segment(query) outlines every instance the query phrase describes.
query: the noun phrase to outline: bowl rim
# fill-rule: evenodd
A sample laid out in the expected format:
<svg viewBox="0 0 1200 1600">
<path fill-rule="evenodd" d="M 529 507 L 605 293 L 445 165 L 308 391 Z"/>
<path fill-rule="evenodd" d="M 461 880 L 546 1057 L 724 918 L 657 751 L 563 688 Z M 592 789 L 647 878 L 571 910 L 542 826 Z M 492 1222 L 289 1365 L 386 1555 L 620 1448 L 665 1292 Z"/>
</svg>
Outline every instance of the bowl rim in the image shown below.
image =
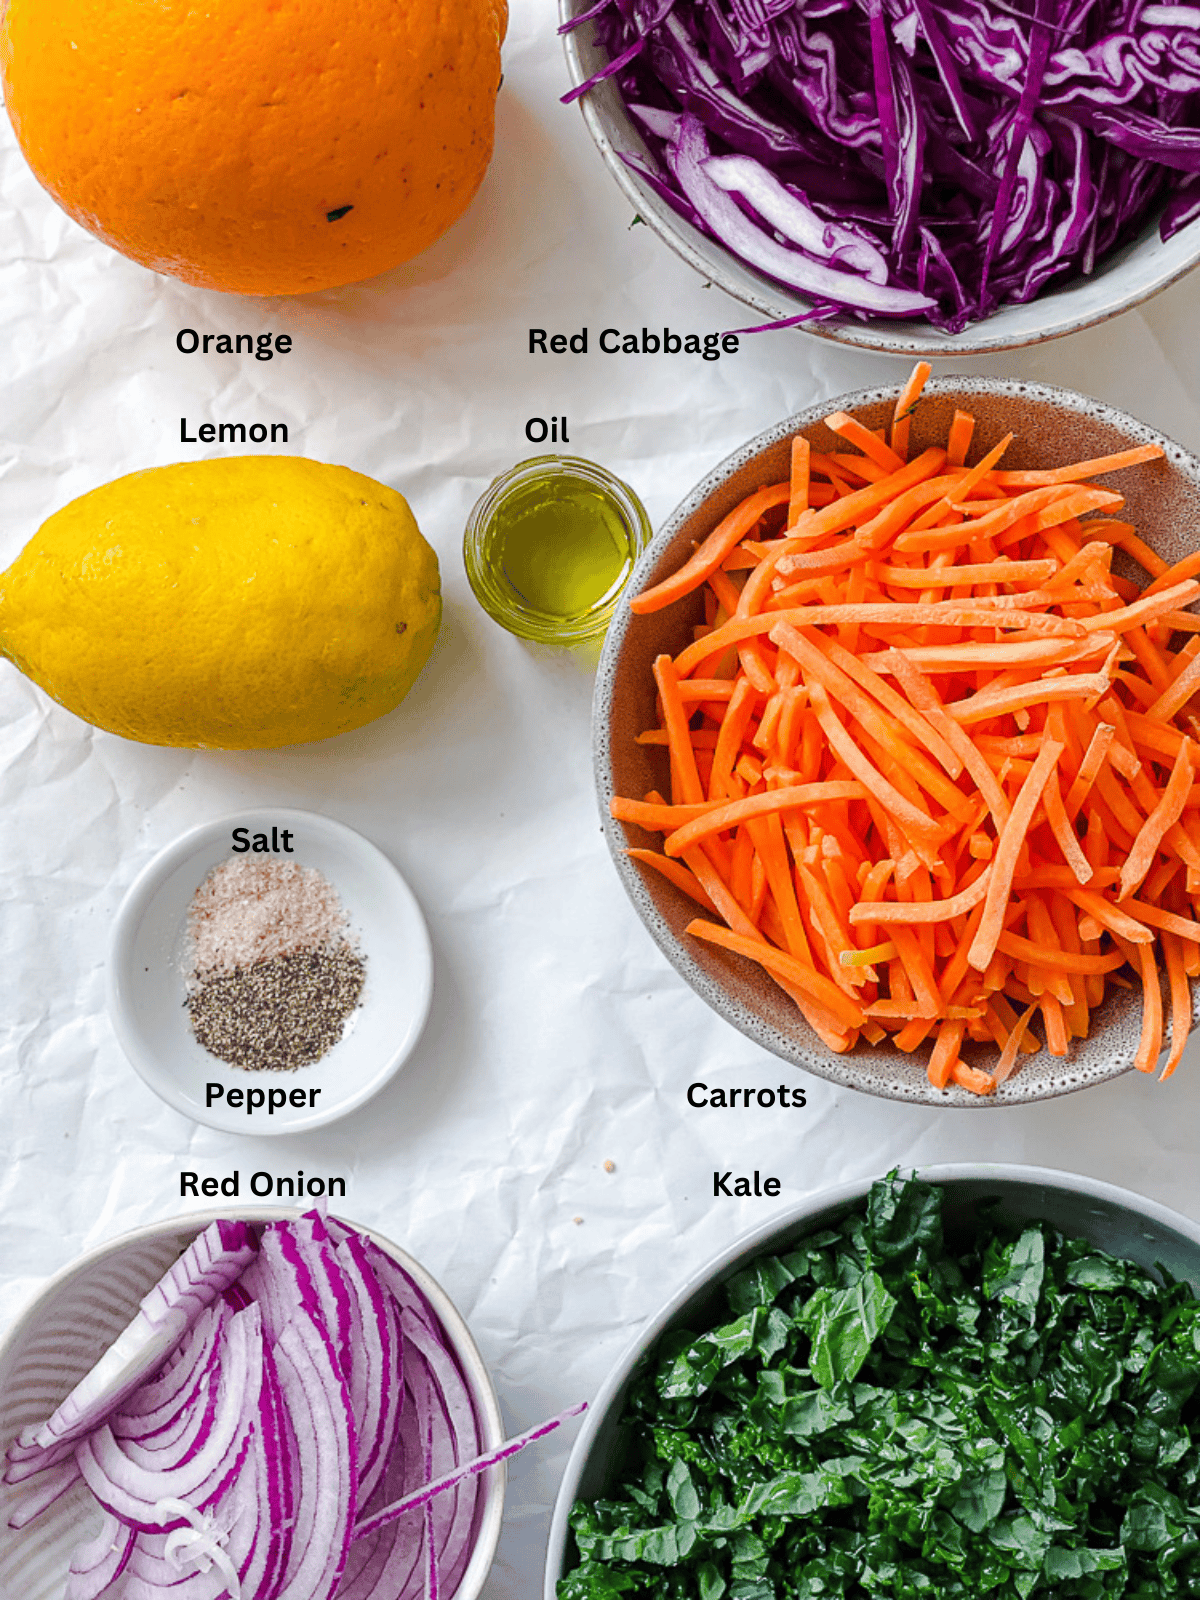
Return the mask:
<svg viewBox="0 0 1200 1600">
<path fill-rule="evenodd" d="M 302 1207 L 242 1206 L 234 1208 L 205 1208 L 137 1227 L 93 1247 L 58 1269 L 39 1289 L 33 1299 L 0 1337 L 0 1376 L 37 1323 L 48 1297 L 71 1285 L 73 1279 L 115 1257 L 130 1246 L 188 1232 L 195 1237 L 216 1220 L 240 1220 L 256 1223 L 298 1219 L 307 1213 Z M 504 1428 L 493 1380 L 467 1324 L 443 1287 L 419 1261 L 381 1232 L 338 1215 L 339 1220 L 370 1239 L 412 1276 L 433 1306 L 462 1369 L 479 1414 L 485 1450 L 497 1448 L 504 1442 Z M 485 1489 L 475 1546 L 458 1588 L 448 1600 L 477 1600 L 494 1560 L 500 1537 L 508 1469 L 503 1461 L 482 1473 Z"/>
<path fill-rule="evenodd" d="M 398 867 L 375 843 L 349 825 L 321 813 L 295 808 L 260 805 L 229 813 L 193 825 L 154 854 L 137 875 L 122 897 L 109 936 L 105 980 L 107 1013 L 124 1054 L 143 1082 L 162 1100 L 191 1121 L 228 1133 L 228 1125 L 210 1116 L 181 1091 L 172 1072 L 146 1044 L 128 989 L 127 966 L 141 921 L 164 880 L 205 842 L 230 829 L 264 822 L 316 831 L 370 865 L 391 896 L 403 903 L 411 918 L 411 960 L 416 998 L 408 1031 L 371 1079 L 359 1091 L 316 1112 L 254 1127 L 250 1120 L 236 1131 L 240 1137 L 266 1138 L 305 1134 L 350 1116 L 386 1087 L 416 1049 L 429 1017 L 433 996 L 433 952 L 423 909 Z"/>
<path fill-rule="evenodd" d="M 851 348 L 938 360 L 1011 351 L 1098 326 L 1138 306 L 1174 284 L 1200 264 L 1200 225 L 1189 242 L 1186 226 L 1164 243 L 1157 236 L 1159 207 L 1136 238 L 1110 251 L 1093 276 L 1078 275 L 1044 289 L 1029 302 L 1010 303 L 953 335 L 914 320 L 841 317 L 797 324 L 797 331 Z M 813 301 L 775 282 L 734 255 L 727 247 L 695 228 L 656 194 L 622 158 L 603 122 L 602 104 L 615 104 L 628 129 L 631 143 L 645 148 L 644 140 L 629 118 L 614 81 L 606 80 L 578 100 L 585 125 L 606 166 L 638 216 L 687 264 L 735 299 L 771 321 L 784 321 L 812 307 Z M 1079 313 L 1079 293 L 1103 282 L 1145 245 L 1156 245 L 1154 268 L 1114 302 Z M 593 75 L 580 50 L 585 36 L 590 38 L 592 23 L 582 23 L 561 34 L 569 73 L 576 88 Z M 573 23 L 585 0 L 559 0 L 560 24 Z M 1020 327 L 1021 314 L 1034 305 L 1045 313 L 1037 326 Z"/>
<path fill-rule="evenodd" d="M 625 1345 L 588 1408 L 572 1446 L 554 1506 L 548 1538 L 542 1600 L 555 1600 L 569 1531 L 568 1520 L 592 1446 L 614 1402 L 640 1358 L 693 1296 L 723 1280 L 734 1263 L 750 1253 L 763 1253 L 772 1239 L 836 1209 L 848 1209 L 867 1195 L 878 1177 L 850 1179 L 816 1192 L 764 1222 L 752 1226 L 686 1279 L 661 1309 L 648 1317 Z M 973 1183 L 1036 1184 L 1119 1206 L 1182 1235 L 1200 1249 L 1200 1223 L 1165 1205 L 1117 1185 L 1061 1169 L 999 1162 L 963 1162 L 897 1169 L 902 1177 L 916 1176 L 931 1184 Z"/>
<path fill-rule="evenodd" d="M 597 674 L 592 711 L 593 772 L 602 829 L 620 879 L 638 915 L 663 955 L 698 997 L 761 1048 L 844 1087 L 907 1103 L 991 1111 L 1052 1099 L 1132 1071 L 1132 1058 L 1082 1085 L 1055 1081 L 1039 1087 L 1017 1073 L 993 1095 L 980 1096 L 953 1085 L 937 1091 L 921 1073 L 918 1081 L 863 1082 L 854 1068 L 855 1054 L 837 1055 L 817 1042 L 807 1052 L 781 1051 L 763 1041 L 763 1024 L 757 1014 L 721 986 L 714 985 L 684 943 L 668 928 L 635 864 L 626 855 L 623 827 L 609 815 L 609 801 L 613 794 L 611 718 L 617 663 L 628 630 L 636 619 L 627 603 L 619 605 L 605 639 Z M 679 530 L 730 477 L 767 448 L 819 424 L 836 409 L 855 414 L 864 407 L 895 401 L 903 386 L 897 383 L 858 390 L 821 401 L 767 428 L 725 457 L 679 502 L 644 551 L 626 586 L 625 599 L 639 593 Z M 1119 430 L 1132 444 L 1155 443 L 1163 450 L 1165 460 L 1200 491 L 1200 457 L 1116 407 L 1069 389 L 1016 379 L 946 373 L 928 381 L 922 393 L 926 398 L 987 395 L 1050 404 Z M 1192 980 L 1193 1022 L 1200 1022 L 1200 983 Z"/>
</svg>

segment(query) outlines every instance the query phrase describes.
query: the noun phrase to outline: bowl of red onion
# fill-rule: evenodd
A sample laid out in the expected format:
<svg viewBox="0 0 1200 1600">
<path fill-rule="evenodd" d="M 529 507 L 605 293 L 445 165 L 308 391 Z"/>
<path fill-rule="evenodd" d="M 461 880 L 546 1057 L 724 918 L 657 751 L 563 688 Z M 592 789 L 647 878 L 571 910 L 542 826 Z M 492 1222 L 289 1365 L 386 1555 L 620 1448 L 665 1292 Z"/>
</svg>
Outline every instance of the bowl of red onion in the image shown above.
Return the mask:
<svg viewBox="0 0 1200 1600">
<path fill-rule="evenodd" d="M 586 123 L 602 157 L 639 216 L 700 273 L 754 310 L 756 324 L 795 326 L 839 342 L 884 352 L 924 356 L 1003 351 L 1090 327 L 1135 306 L 1187 273 L 1200 259 L 1200 52 L 1193 12 L 1166 6 L 1122 7 L 1117 0 L 1014 8 L 977 0 L 934 6 L 927 0 L 748 7 L 707 0 L 626 5 L 561 0 L 568 65 Z"/>
<path fill-rule="evenodd" d="M 443 1290 L 415 1260 L 382 1237 L 323 1215 L 276 1208 L 245 1211 L 235 1218 L 198 1213 L 137 1230 L 92 1251 L 53 1278 L 0 1344 L 0 1447 L 7 1451 L 0 1497 L 0 1592 L 30 1600 L 86 1600 L 116 1592 L 186 1600 L 429 1600 L 476 1600 L 495 1554 L 504 1503 L 504 1459 L 521 1441 L 504 1444 L 497 1396 L 470 1331 Z"/>
</svg>

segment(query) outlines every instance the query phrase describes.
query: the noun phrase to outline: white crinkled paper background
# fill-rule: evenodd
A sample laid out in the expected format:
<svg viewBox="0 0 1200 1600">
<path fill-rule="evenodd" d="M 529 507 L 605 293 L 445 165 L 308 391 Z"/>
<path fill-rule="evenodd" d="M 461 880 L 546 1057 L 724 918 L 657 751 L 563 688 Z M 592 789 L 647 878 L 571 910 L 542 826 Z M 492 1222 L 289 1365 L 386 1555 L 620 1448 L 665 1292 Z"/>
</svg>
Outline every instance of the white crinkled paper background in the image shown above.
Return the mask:
<svg viewBox="0 0 1200 1600">
<path fill-rule="evenodd" d="M 0 676 L 0 1332 L 53 1272 L 101 1240 L 182 1211 L 180 1175 L 295 1171 L 346 1177 L 345 1214 L 401 1242 L 441 1280 L 474 1329 L 513 1432 L 594 1391 L 635 1328 L 692 1272 L 739 1234 L 822 1187 L 905 1163 L 984 1159 L 1058 1166 L 1105 1178 L 1200 1217 L 1200 1060 L 1195 1049 L 1169 1086 L 1133 1077 L 1031 1109 L 939 1111 L 874 1100 L 807 1078 L 765 1054 L 706 1010 L 661 958 L 622 893 L 601 838 L 590 773 L 590 663 L 508 637 L 479 610 L 467 586 L 459 546 L 468 509 L 493 476 L 535 450 L 523 436 L 527 417 L 567 415 L 572 448 L 611 467 L 641 494 L 656 525 L 701 475 L 752 434 L 822 397 L 902 377 L 907 363 L 850 352 L 795 332 L 760 336 L 720 362 L 599 355 L 600 328 L 714 331 L 742 326 L 746 310 L 704 284 L 631 216 L 573 109 L 557 103 L 569 83 L 547 0 L 515 0 L 493 166 L 469 214 L 422 259 L 378 281 L 301 300 L 253 301 L 194 290 L 125 262 L 67 220 L 33 181 L 4 123 L 0 153 L 1 564 L 65 501 L 124 472 L 187 457 L 178 421 L 286 421 L 291 451 L 352 466 L 401 489 L 441 559 L 447 613 L 433 660 L 402 707 L 379 724 L 328 743 L 271 753 L 197 754 L 137 746 L 87 728 L 5 666 Z M 247 805 L 313 808 L 362 831 L 400 866 L 429 917 L 437 983 L 430 1025 L 406 1069 L 376 1101 L 345 1122 L 306 1137 L 262 1140 L 213 1134 L 163 1106 L 128 1067 L 103 1011 L 106 941 L 121 894 L 152 855 L 188 827 Z M 1042 380 L 1092 393 L 1200 450 L 1200 276 L 1094 331 L 1010 356 L 941 366 Z M 564 1432 L 512 1464 L 507 1519 L 488 1600 L 526 1600 L 539 1592 L 548 1519 L 570 1439 Z M 181 327 L 211 332 L 290 332 L 295 352 L 267 363 L 177 352 Z M 693 1082 L 806 1088 L 804 1110 L 689 1110 L 684 1091 Z M 780 1176 L 778 1201 L 713 1199 L 713 1168 Z M 593 354 L 553 358 L 528 355 L 529 327 L 568 333 L 588 325 Z"/>
</svg>

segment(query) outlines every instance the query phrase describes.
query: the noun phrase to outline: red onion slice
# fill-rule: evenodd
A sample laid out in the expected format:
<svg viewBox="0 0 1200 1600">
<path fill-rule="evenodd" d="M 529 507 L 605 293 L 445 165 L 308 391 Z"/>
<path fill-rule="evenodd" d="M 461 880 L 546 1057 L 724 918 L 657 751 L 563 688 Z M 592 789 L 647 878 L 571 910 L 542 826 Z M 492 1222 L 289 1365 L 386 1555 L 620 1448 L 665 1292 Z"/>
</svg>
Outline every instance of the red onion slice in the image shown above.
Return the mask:
<svg viewBox="0 0 1200 1600">
<path fill-rule="evenodd" d="M 21 1498 L 20 1505 L 9 1515 L 8 1526 L 15 1531 L 24 1527 L 56 1501 L 80 1478 L 79 1467 L 73 1455 L 45 1470 L 39 1482 Z"/>
<path fill-rule="evenodd" d="M 587 1409 L 587 1403 L 582 1401 L 495 1448 L 459 1465 L 439 1479 L 425 1484 L 400 1500 L 374 1513 L 360 1522 L 355 1531 L 356 1537 L 362 1537 L 428 1502 L 469 1476 L 476 1475 L 516 1454 Z"/>
<path fill-rule="evenodd" d="M 415 1280 L 368 1240 L 333 1219 L 311 1214 L 297 1222 L 266 1225 L 256 1254 L 245 1225 L 220 1224 L 206 1231 L 146 1298 L 137 1317 L 48 1424 L 26 1431 L 10 1448 L 7 1478 L 42 1477 L 25 1492 L 13 1526 L 25 1526 L 83 1476 L 106 1516 L 100 1536 L 77 1547 L 64 1600 L 431 1600 L 454 1593 L 471 1557 L 482 1473 L 560 1424 L 573 1410 L 483 1455 L 473 1395 L 435 1310 Z M 146 1323 L 172 1338 L 147 1368 Z"/>
<path fill-rule="evenodd" d="M 190 1452 L 182 1441 L 160 1451 L 149 1451 L 129 1440 L 122 1446 L 106 1423 L 79 1443 L 76 1456 L 87 1484 L 103 1508 L 141 1531 L 169 1531 L 172 1524 L 164 1524 L 154 1507 L 164 1499 L 185 1501 L 199 1511 L 215 1500 L 239 1469 L 247 1447 L 251 1422 L 256 1414 L 263 1371 L 261 1318 L 257 1304 L 234 1315 L 221 1348 L 221 1381 L 211 1383 L 213 1414 L 201 1445 Z"/>
<path fill-rule="evenodd" d="M 344 1568 L 352 1531 L 357 1470 L 356 1449 L 348 1391 L 326 1330 L 310 1317 L 297 1317 L 284 1328 L 274 1346 L 280 1385 L 295 1432 L 298 1487 L 291 1561 L 283 1582 L 269 1600 L 332 1600 Z"/>
<path fill-rule="evenodd" d="M 79 1545 L 73 1554 L 63 1600 L 98 1600 L 123 1573 L 134 1542 L 134 1532 L 107 1514 L 99 1532 L 94 1538 Z"/>
<path fill-rule="evenodd" d="M 149 1375 L 157 1370 L 200 1313 L 235 1280 L 256 1254 L 252 1236 L 245 1222 L 215 1221 L 201 1234 L 143 1299 L 137 1315 L 41 1428 L 24 1429 L 18 1440 L 24 1445 L 37 1444 L 47 1449 L 55 1443 L 78 1438 L 101 1422 Z"/>
<path fill-rule="evenodd" d="M 152 1433 L 178 1411 L 179 1399 L 195 1381 L 196 1374 L 210 1365 L 233 1312 L 223 1301 L 211 1307 L 200 1316 L 162 1374 L 145 1384 L 122 1403 L 120 1409 L 107 1419 L 118 1437 Z"/>
<path fill-rule="evenodd" d="M 397 1436 L 403 1393 L 403 1349 L 398 1309 L 372 1270 L 359 1237 L 351 1235 L 335 1247 L 351 1296 L 354 1327 L 353 1352 L 348 1378 L 359 1448 L 358 1504 L 365 1505 L 383 1476 Z"/>
</svg>

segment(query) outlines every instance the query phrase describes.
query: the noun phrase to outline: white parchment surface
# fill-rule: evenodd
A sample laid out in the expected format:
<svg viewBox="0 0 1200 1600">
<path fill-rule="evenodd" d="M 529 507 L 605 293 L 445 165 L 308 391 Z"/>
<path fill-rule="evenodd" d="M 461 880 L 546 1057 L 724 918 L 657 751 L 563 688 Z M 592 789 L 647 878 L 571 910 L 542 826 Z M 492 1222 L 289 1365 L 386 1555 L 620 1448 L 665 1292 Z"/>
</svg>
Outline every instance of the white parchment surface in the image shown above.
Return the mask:
<svg viewBox="0 0 1200 1600">
<path fill-rule="evenodd" d="M 720 362 L 599 354 L 600 328 L 712 332 L 745 325 L 747 311 L 704 283 L 631 216 L 574 110 L 558 104 L 568 79 L 547 0 L 515 0 L 492 169 L 467 216 L 418 262 L 365 285 L 297 300 L 251 300 L 194 290 L 125 261 L 69 221 L 31 178 L 5 124 L 0 132 L 1 567 L 49 514 L 76 495 L 129 470 L 190 457 L 179 421 L 287 422 L 293 452 L 348 465 L 401 489 L 442 561 L 446 621 L 430 664 L 402 707 L 371 728 L 319 745 L 266 753 L 198 754 L 138 746 L 88 728 L 3 665 L 0 686 L 0 1330 L 54 1271 L 100 1240 L 201 1204 L 180 1199 L 180 1176 L 296 1170 L 346 1178 L 345 1215 L 382 1230 L 429 1266 L 465 1314 L 492 1370 L 511 1431 L 594 1391 L 633 1331 L 695 1268 L 745 1230 L 823 1186 L 899 1164 L 986 1158 L 1064 1167 L 1114 1181 L 1200 1217 L 1200 1062 L 1194 1049 L 1169 1086 L 1133 1077 L 1031 1109 L 939 1111 L 874 1100 L 807 1077 L 764 1053 L 711 1013 L 665 964 L 624 897 L 602 841 L 590 775 L 590 663 L 510 638 L 475 605 L 461 563 L 467 512 L 492 477 L 537 450 L 524 438 L 529 417 L 567 416 L 571 448 L 612 468 L 641 494 L 655 524 L 729 451 L 785 414 L 860 385 L 899 380 L 908 365 L 789 332 L 757 337 Z M 305 1137 L 263 1140 L 210 1133 L 165 1107 L 129 1068 L 103 1010 L 107 939 L 120 897 L 149 857 L 190 826 L 248 805 L 315 809 L 362 831 L 404 872 L 429 918 L 437 976 L 431 1021 L 409 1065 L 378 1099 L 345 1122 Z M 1200 275 L 1100 329 L 1006 357 L 945 363 L 941 369 L 1021 376 L 1084 390 L 1200 450 Z M 539 1593 L 548 1518 L 570 1439 L 566 1429 L 511 1466 L 508 1514 L 488 1600 L 526 1600 Z M 184 326 L 203 332 L 288 332 L 294 351 L 271 362 L 179 353 L 174 339 Z M 686 1087 L 803 1085 L 804 1109 L 719 1111 L 688 1108 Z M 777 1200 L 713 1198 L 715 1168 L 780 1177 Z M 528 329 L 571 332 L 592 329 L 588 356 L 530 356 Z"/>
</svg>

